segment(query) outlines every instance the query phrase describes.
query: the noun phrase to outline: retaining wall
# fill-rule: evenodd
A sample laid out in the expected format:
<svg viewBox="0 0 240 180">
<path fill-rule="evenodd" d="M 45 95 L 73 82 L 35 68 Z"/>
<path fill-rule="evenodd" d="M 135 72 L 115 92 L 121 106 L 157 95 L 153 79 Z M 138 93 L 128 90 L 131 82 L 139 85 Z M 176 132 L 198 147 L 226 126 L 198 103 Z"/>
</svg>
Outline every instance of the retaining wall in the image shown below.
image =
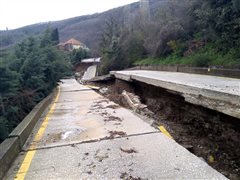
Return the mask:
<svg viewBox="0 0 240 180">
<path fill-rule="evenodd" d="M 56 95 L 56 88 L 51 94 L 35 106 L 33 109 L 23 120 L 12 132 L 7 139 L 0 144 L 0 179 L 2 179 L 10 167 L 13 162 L 20 152 L 21 151 L 24 144 L 28 138 L 34 127 L 41 116 L 45 110 L 51 103 L 53 99 Z"/>
<path fill-rule="evenodd" d="M 161 71 L 180 72 L 186 73 L 199 74 L 215 76 L 220 76 L 225 77 L 236 78 L 240 79 L 240 70 L 238 69 L 229 69 L 211 68 L 204 68 L 194 67 L 171 65 L 160 65 L 154 66 L 150 65 L 152 66 L 139 66 L 133 67 L 127 70 L 150 70 Z"/>
</svg>

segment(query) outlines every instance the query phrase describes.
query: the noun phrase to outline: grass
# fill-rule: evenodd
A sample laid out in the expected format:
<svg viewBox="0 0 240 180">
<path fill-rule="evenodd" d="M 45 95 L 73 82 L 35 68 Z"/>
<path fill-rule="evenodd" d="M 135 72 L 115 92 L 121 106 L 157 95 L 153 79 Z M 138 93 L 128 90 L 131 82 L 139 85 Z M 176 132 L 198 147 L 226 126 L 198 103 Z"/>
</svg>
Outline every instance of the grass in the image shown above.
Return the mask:
<svg viewBox="0 0 240 180">
<path fill-rule="evenodd" d="M 211 45 L 208 45 L 191 55 L 185 57 L 174 54 L 164 57 L 159 58 L 149 57 L 145 59 L 140 60 L 134 63 L 136 65 L 190 65 L 196 67 L 204 67 L 213 66 L 229 68 L 240 68 L 240 51 L 237 50 L 239 49 L 231 49 L 226 53 L 217 52 Z"/>
</svg>

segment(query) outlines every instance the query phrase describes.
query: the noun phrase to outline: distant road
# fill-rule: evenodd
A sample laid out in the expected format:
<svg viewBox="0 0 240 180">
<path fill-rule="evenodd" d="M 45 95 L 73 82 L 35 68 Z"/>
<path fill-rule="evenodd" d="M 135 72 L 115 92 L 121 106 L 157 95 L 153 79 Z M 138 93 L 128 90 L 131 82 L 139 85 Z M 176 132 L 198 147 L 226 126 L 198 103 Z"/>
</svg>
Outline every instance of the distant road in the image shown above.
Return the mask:
<svg viewBox="0 0 240 180">
<path fill-rule="evenodd" d="M 96 76 L 97 66 L 95 63 L 94 65 L 93 65 L 89 67 L 88 68 L 84 73 L 83 77 L 82 78 L 83 81 L 89 80 L 95 77 Z"/>
</svg>

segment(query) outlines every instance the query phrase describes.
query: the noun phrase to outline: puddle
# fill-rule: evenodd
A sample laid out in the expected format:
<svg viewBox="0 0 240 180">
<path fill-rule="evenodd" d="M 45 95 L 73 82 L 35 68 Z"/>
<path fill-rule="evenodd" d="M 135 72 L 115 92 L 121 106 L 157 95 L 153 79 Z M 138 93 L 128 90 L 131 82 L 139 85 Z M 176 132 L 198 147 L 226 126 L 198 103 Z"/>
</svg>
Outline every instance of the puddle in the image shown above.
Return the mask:
<svg viewBox="0 0 240 180">
<path fill-rule="evenodd" d="M 76 128 L 78 129 L 73 129 L 68 131 L 62 132 L 55 134 L 48 134 L 47 140 L 46 143 L 53 143 L 57 142 L 61 140 L 70 140 L 78 138 L 81 134 L 82 133 L 87 130 L 84 128 L 80 128 L 82 129 Z"/>
<path fill-rule="evenodd" d="M 75 133 L 72 131 L 68 131 L 62 134 L 61 135 L 61 139 L 64 140 L 66 139 L 71 135 Z"/>
<path fill-rule="evenodd" d="M 73 138 L 79 136 L 82 132 L 86 131 L 86 128 L 82 128 L 80 129 L 78 128 L 76 129 L 64 132 L 61 133 L 61 140 L 64 140 Z"/>
</svg>

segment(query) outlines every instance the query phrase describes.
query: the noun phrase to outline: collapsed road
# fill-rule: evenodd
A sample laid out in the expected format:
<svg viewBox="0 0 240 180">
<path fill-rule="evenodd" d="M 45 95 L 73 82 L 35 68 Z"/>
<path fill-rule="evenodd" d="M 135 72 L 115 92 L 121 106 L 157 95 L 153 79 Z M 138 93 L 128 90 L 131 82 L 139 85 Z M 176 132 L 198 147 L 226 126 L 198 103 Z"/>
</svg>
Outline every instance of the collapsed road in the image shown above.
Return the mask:
<svg viewBox="0 0 240 180">
<path fill-rule="evenodd" d="M 137 70 L 133 71 L 121 71 L 111 72 L 116 78 L 130 82 L 135 80 L 141 82 L 163 88 L 179 94 L 184 97 L 185 101 L 193 104 L 200 105 L 204 107 L 218 111 L 223 113 L 240 119 L 240 81 L 239 79 L 220 77 L 193 74 L 173 72 L 146 71 L 143 70 Z"/>
<path fill-rule="evenodd" d="M 25 145 L 21 153 L 14 162 L 6 175 L 5 179 L 110 179 L 212 179 L 228 179 L 212 168 L 205 162 L 165 135 L 128 109 L 121 107 L 115 103 L 100 95 L 86 86 L 80 85 L 73 79 L 65 79 L 60 85 L 59 92 L 54 101 L 46 112 L 42 116 Z"/>
<path fill-rule="evenodd" d="M 240 137 L 240 115 L 239 110 L 240 94 L 239 89 L 240 79 L 209 76 L 193 74 L 150 71 L 123 71 L 111 72 L 113 78 L 107 77 L 95 78 L 93 82 L 97 86 L 102 87 L 99 92 L 108 98 L 122 105 L 135 111 L 139 114 L 149 117 L 154 120 L 154 125 L 159 126 L 165 126 L 177 142 L 199 157 L 203 159 L 220 172 L 231 179 L 240 179 L 240 157 L 239 153 L 240 149 L 239 141 Z M 138 106 L 139 102 L 141 102 L 142 106 Z M 132 102 L 128 103 L 131 98 Z"/>
</svg>

